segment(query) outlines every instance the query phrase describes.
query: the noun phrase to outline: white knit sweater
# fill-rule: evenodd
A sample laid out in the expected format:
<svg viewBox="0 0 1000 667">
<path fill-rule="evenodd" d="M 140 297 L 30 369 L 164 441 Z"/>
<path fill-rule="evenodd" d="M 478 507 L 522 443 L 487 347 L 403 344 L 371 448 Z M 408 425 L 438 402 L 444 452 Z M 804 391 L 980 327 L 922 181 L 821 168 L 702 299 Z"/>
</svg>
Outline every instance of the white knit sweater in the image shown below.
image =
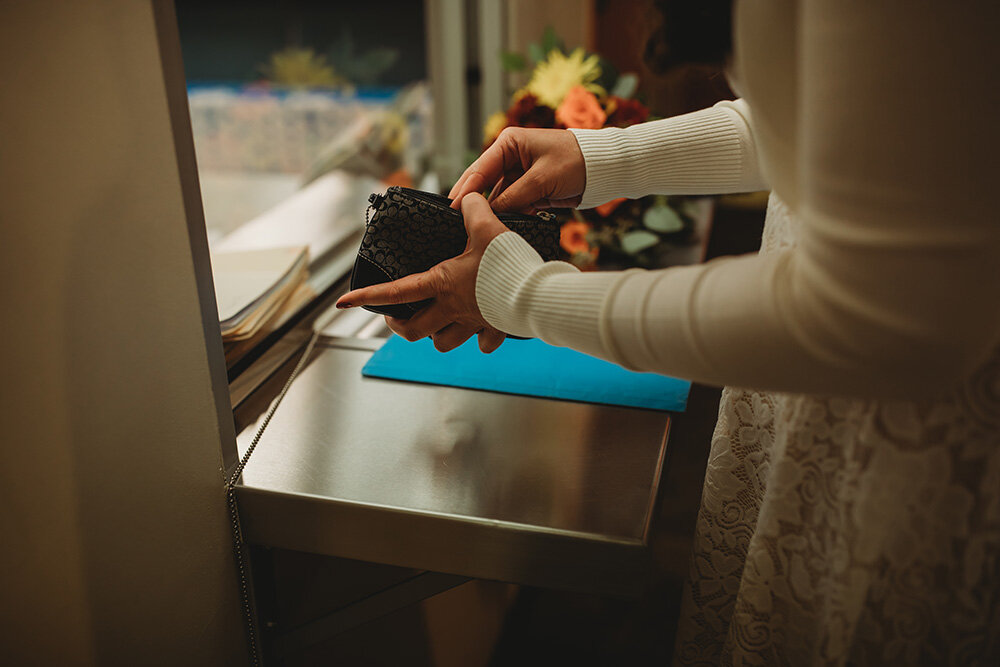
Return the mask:
<svg viewBox="0 0 1000 667">
<path fill-rule="evenodd" d="M 657 271 L 587 274 L 559 262 L 544 263 L 516 234 L 501 234 L 489 245 L 479 271 L 476 296 L 485 318 L 499 329 L 579 349 L 632 367 L 731 386 L 724 390 L 712 443 L 676 645 L 675 664 L 1000 664 L 1000 334 L 1000 235 L 994 194 L 999 176 L 994 31 L 1000 23 L 1000 3 L 978 0 L 943 5 L 892 0 L 755 0 L 735 3 L 735 76 L 747 100 L 625 130 L 575 131 L 587 168 L 585 207 L 619 196 L 747 190 L 772 187 L 761 254 Z"/>
<path fill-rule="evenodd" d="M 937 391 L 962 379 L 986 357 L 1000 336 L 1000 234 L 989 193 L 998 177 L 993 76 L 974 40 L 952 46 L 945 60 L 903 50 L 886 39 L 900 10 L 880 3 L 792 2 L 768 2 L 755 11 L 745 11 L 737 33 L 736 76 L 747 101 L 724 102 L 703 111 L 623 129 L 574 130 L 586 162 L 587 183 L 581 207 L 591 207 L 618 196 L 739 192 L 770 187 L 802 221 L 798 246 L 772 255 L 719 259 L 700 266 L 617 273 L 581 273 L 567 263 L 545 263 L 512 232 L 497 237 L 486 251 L 477 280 L 477 301 L 486 320 L 502 331 L 570 347 L 640 370 L 654 371 L 704 382 L 786 391 L 863 396 L 915 396 Z M 952 21 L 957 29 L 976 29 L 975 9 L 960 9 L 945 16 L 908 14 L 918 34 L 931 39 L 939 21 Z"/>
</svg>

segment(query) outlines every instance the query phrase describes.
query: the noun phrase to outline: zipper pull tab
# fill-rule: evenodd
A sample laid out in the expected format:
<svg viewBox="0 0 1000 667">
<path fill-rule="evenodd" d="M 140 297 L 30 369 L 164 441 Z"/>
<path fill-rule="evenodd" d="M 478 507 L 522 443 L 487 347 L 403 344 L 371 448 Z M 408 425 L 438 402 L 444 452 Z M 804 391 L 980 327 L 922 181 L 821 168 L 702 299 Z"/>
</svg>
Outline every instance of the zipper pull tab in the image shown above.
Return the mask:
<svg viewBox="0 0 1000 667">
<path fill-rule="evenodd" d="M 384 201 L 385 196 L 378 193 L 373 193 L 368 197 L 369 205 L 366 209 L 365 216 L 365 220 L 366 228 L 369 224 L 370 220 L 370 213 L 373 208 L 378 211 Z"/>
<path fill-rule="evenodd" d="M 540 211 L 535 214 L 546 222 L 550 222 L 556 218 L 555 214 L 547 211 Z"/>
</svg>

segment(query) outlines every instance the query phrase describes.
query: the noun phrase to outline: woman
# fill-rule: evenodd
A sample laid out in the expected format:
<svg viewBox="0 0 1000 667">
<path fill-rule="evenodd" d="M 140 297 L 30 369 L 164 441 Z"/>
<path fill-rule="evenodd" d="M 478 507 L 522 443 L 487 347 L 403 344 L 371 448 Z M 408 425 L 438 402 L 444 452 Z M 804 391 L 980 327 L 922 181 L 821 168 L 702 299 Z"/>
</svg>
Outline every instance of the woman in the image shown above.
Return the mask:
<svg viewBox="0 0 1000 667">
<path fill-rule="evenodd" d="M 505 333 L 542 338 L 635 368 L 726 386 L 711 450 L 676 655 L 679 663 L 890 663 L 991 661 L 1000 651 L 1000 232 L 991 189 L 998 174 L 992 31 L 1000 16 L 994 3 L 857 2 L 841 0 L 771 0 L 738 4 L 734 20 L 734 82 L 745 98 L 691 114 L 619 130 L 509 130 L 467 170 L 451 193 L 464 212 L 471 240 L 466 253 L 423 274 L 344 295 L 339 305 L 395 303 L 434 297 L 434 303 L 408 321 L 389 320 L 390 327 L 410 340 L 430 335 L 440 350 L 451 349 L 478 331 L 483 351 L 495 350 Z M 543 262 L 523 240 L 503 227 L 477 192 L 494 187 L 494 210 L 598 205 L 614 197 L 772 190 L 761 253 L 666 270 L 584 274 L 565 263 Z"/>
</svg>

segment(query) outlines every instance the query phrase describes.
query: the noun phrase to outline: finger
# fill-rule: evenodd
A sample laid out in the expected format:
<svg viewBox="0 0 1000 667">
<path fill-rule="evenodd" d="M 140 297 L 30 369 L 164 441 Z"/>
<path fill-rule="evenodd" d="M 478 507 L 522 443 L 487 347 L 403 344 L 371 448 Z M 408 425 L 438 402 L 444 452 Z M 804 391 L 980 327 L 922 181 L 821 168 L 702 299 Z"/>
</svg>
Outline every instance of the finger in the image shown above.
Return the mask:
<svg viewBox="0 0 1000 667">
<path fill-rule="evenodd" d="M 413 342 L 429 336 L 447 327 L 452 323 L 452 319 L 444 313 L 442 308 L 436 304 L 431 304 L 421 310 L 412 317 L 406 320 L 397 320 L 389 326 L 396 333 L 407 340 Z"/>
<path fill-rule="evenodd" d="M 523 174 L 523 171 L 517 170 L 513 170 L 504 173 L 502 177 L 492 189 L 487 199 L 492 205 L 496 198 L 501 194 L 515 181 Z"/>
<path fill-rule="evenodd" d="M 454 199 L 460 190 L 462 186 L 467 179 L 470 173 L 468 169 L 467 169 L 453 186 L 449 192 L 448 197 L 450 199 Z"/>
<path fill-rule="evenodd" d="M 374 285 L 354 290 L 340 297 L 336 303 L 336 307 L 340 309 L 363 305 L 384 305 L 406 303 L 418 301 L 435 296 L 438 291 L 436 275 L 431 271 L 410 275 L 396 281 Z"/>
<path fill-rule="evenodd" d="M 485 177 L 482 173 L 476 172 L 468 175 L 463 184 L 453 199 L 451 204 L 452 208 L 459 209 L 463 198 L 470 193 L 478 193 L 483 191 L 487 187 Z"/>
<path fill-rule="evenodd" d="M 483 353 L 490 354 L 502 345 L 506 338 L 505 334 L 491 327 L 486 327 L 479 332 L 478 339 L 480 349 Z"/>
<path fill-rule="evenodd" d="M 388 328 L 394 333 L 406 339 L 406 335 L 403 332 L 403 328 L 407 320 L 390 316 L 385 316 L 385 322 Z"/>
<path fill-rule="evenodd" d="M 582 200 L 582 196 L 576 196 L 576 197 L 565 199 L 548 200 L 540 203 L 536 203 L 536 207 L 540 209 L 549 208 L 576 208 Z"/>
<path fill-rule="evenodd" d="M 508 186 L 508 179 L 506 174 L 501 176 L 501 177 L 491 190 L 487 197 L 487 202 L 491 202 Z"/>
<path fill-rule="evenodd" d="M 439 352 L 447 352 L 458 347 L 471 337 L 476 334 L 476 329 L 471 326 L 456 323 L 448 326 L 432 335 L 432 339 L 435 347 Z"/>
<path fill-rule="evenodd" d="M 547 193 L 543 192 L 540 180 L 540 171 L 534 167 L 528 169 L 522 176 L 513 182 L 493 200 L 492 205 L 497 211 L 519 211 L 529 208 L 537 201 L 547 198 Z"/>
<path fill-rule="evenodd" d="M 482 175 L 473 170 L 475 163 L 469 166 L 450 191 L 448 197 L 453 200 L 452 205 L 457 208 L 456 198 L 460 202 L 459 193 L 467 192 L 469 189 L 474 187 L 474 185 L 466 186 L 471 176 L 475 175 L 481 179 Z"/>
<path fill-rule="evenodd" d="M 488 200 L 493 208 L 498 211 L 508 210 L 506 209 L 499 209 L 496 205 L 496 199 L 515 182 L 525 174 L 524 170 L 518 168 L 507 171 L 490 193 Z M 523 212 L 527 209 L 518 209 Z"/>
<path fill-rule="evenodd" d="M 430 335 L 430 333 L 416 334 L 408 325 L 409 319 L 398 318 L 390 316 L 385 316 L 385 323 L 390 330 L 397 335 L 411 342 L 414 342 Z"/>
<path fill-rule="evenodd" d="M 521 164 L 514 142 L 502 136 L 489 147 L 468 167 L 460 180 L 462 187 L 453 188 L 452 207 L 458 209 L 465 195 L 471 192 L 477 192 L 494 186 L 500 179 L 507 168 Z"/>
</svg>

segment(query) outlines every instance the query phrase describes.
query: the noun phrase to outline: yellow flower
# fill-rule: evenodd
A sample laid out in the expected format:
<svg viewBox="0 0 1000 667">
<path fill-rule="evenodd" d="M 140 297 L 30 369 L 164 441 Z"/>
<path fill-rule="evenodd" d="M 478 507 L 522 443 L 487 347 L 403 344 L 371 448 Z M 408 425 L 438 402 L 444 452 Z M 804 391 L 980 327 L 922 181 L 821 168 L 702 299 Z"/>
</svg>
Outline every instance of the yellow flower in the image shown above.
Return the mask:
<svg viewBox="0 0 1000 667">
<path fill-rule="evenodd" d="M 492 143 L 503 129 L 507 126 L 507 116 L 505 111 L 498 111 L 490 116 L 484 126 L 483 143 L 488 144 Z"/>
<path fill-rule="evenodd" d="M 267 79 L 276 84 L 300 87 L 336 87 L 348 84 L 347 80 L 337 74 L 332 66 L 327 63 L 325 56 L 316 54 L 312 49 L 302 49 L 292 47 L 272 54 L 269 63 L 260 68 Z"/>
<path fill-rule="evenodd" d="M 539 102 L 554 109 L 558 107 L 569 90 L 574 86 L 580 85 L 596 95 L 603 95 L 605 91 L 594 82 L 601 74 L 598 55 L 586 57 L 583 48 L 577 48 L 568 57 L 556 49 L 550 51 L 545 61 L 538 64 L 525 90 L 535 95 Z"/>
</svg>

